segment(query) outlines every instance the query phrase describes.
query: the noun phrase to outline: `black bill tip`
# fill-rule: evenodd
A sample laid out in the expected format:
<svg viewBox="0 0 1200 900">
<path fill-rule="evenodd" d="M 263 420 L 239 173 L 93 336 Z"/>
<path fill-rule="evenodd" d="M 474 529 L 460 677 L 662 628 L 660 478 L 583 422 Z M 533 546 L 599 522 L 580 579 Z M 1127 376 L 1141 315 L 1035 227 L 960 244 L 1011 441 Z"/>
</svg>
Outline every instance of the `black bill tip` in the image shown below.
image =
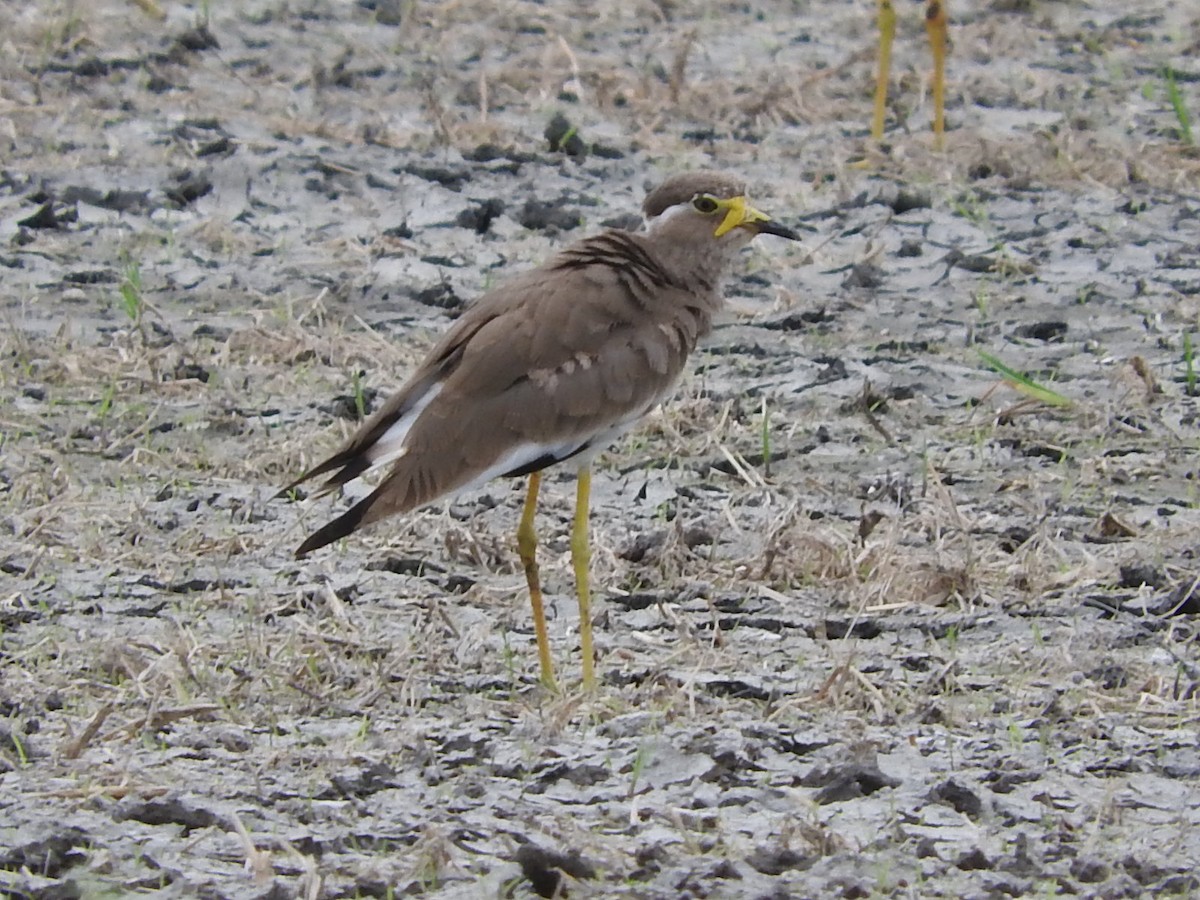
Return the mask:
<svg viewBox="0 0 1200 900">
<path fill-rule="evenodd" d="M 795 241 L 801 240 L 801 236 L 795 231 L 773 220 L 755 222 L 753 226 L 756 230 L 758 234 L 765 234 L 772 235 Z"/>
</svg>

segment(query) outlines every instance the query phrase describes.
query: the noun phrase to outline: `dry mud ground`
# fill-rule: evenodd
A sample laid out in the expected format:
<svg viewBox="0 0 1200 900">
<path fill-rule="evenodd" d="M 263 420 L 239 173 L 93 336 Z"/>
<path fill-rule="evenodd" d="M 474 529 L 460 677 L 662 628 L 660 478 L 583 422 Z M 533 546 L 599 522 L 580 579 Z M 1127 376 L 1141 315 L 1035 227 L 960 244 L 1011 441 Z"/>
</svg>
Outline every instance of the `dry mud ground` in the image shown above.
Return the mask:
<svg viewBox="0 0 1200 900">
<path fill-rule="evenodd" d="M 904 2 L 887 143 L 868 143 L 872 35 L 870 2 L 399 3 L 24 3 L 0 1 L 0 315 L 0 895 L 20 897 L 523 897 L 565 889 L 574 897 L 1200 896 L 1200 752 L 1197 747 L 1200 414 L 1190 360 L 1200 329 L 1200 165 L 1168 97 L 1169 66 L 1184 110 L 1200 112 L 1200 9 L 1192 2 L 955 3 L 947 149 L 932 150 L 918 7 Z M 506 482 L 375 530 L 298 564 L 289 550 L 347 500 L 288 503 L 270 495 L 348 430 L 357 411 L 398 384 L 435 334 L 487 285 L 605 222 L 626 222 L 650 183 L 701 164 L 737 170 L 755 183 L 761 206 L 812 232 L 802 247 L 758 241 L 730 284 L 730 309 L 672 401 L 602 461 L 594 511 L 601 688 L 581 694 L 566 536 L 571 478 L 551 477 L 539 521 L 562 694 L 539 688 L 526 597 L 512 547 L 521 486 Z M 559 112 L 577 129 L 576 155 L 551 152 L 542 131 Z M 1016 388 L 987 358 L 1029 375 L 1036 387 Z"/>
</svg>

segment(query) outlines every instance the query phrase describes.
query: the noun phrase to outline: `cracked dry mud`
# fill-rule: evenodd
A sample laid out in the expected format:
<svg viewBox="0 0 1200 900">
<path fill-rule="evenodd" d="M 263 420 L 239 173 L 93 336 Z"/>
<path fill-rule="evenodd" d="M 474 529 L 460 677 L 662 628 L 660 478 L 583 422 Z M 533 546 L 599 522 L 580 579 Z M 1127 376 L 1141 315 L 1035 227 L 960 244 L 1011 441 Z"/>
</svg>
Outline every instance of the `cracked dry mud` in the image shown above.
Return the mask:
<svg viewBox="0 0 1200 900">
<path fill-rule="evenodd" d="M 1194 896 L 1200 893 L 1200 751 L 1197 746 L 1198 404 L 1189 360 L 1200 326 L 1200 163 L 1167 96 L 1170 67 L 1184 108 L 1200 109 L 1199 11 L 1187 2 L 954 4 L 948 146 L 932 151 L 918 6 L 903 4 L 888 139 L 870 144 L 872 3 L 410 3 L 174 4 L 0 1 L 0 352 L 0 895 L 20 897 L 533 897 L 819 897 Z M 593 695 L 540 689 L 522 578 L 512 545 L 521 487 L 505 482 L 394 522 L 298 563 L 290 550 L 346 498 L 295 504 L 269 498 L 402 380 L 438 331 L 487 286 L 602 224 L 628 225 L 647 187 L 672 171 L 704 165 L 736 170 L 753 183 L 761 206 L 810 232 L 802 246 L 753 246 L 729 284 L 729 312 L 697 355 L 675 398 L 600 462 L 593 518 L 601 686 Z M 567 551 L 570 473 L 548 480 L 540 520 L 553 645 L 561 673 L 577 677 L 576 622 Z M 1031 378 L 1023 390 L 987 360 Z"/>
</svg>

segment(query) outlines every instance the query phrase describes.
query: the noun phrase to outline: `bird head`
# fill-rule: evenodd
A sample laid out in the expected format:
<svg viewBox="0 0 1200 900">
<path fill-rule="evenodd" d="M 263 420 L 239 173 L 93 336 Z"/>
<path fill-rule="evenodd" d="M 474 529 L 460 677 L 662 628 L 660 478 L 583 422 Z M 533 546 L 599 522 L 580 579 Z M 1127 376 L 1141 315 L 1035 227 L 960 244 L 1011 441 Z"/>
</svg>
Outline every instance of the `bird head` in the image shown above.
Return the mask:
<svg viewBox="0 0 1200 900">
<path fill-rule="evenodd" d="M 799 240 L 799 235 L 753 206 L 747 197 L 744 182 L 720 173 L 701 171 L 674 176 L 650 193 L 643 206 L 649 233 L 700 247 L 740 248 L 759 234 L 770 234 L 790 240 Z"/>
</svg>

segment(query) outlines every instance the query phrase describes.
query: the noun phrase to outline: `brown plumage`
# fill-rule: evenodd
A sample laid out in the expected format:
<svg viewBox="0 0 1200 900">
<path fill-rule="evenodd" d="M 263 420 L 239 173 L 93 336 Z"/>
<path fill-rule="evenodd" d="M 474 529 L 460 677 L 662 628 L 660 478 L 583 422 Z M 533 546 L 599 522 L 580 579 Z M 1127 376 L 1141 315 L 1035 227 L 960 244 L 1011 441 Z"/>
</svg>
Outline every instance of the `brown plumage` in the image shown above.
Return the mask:
<svg viewBox="0 0 1200 900">
<path fill-rule="evenodd" d="M 299 557 L 383 518 L 405 512 L 499 476 L 531 475 L 554 463 L 576 458 L 582 476 L 595 454 L 654 407 L 672 387 L 723 300 L 718 284 L 735 252 L 761 232 L 796 240 L 796 236 L 747 204 L 741 182 L 714 172 L 698 172 L 674 177 L 650 194 L 643 207 L 649 224 L 645 232 L 606 231 L 573 244 L 542 265 L 485 294 L 453 324 L 406 383 L 337 452 L 302 475 L 281 494 L 316 476 L 328 475 L 321 490 L 329 491 L 389 462 L 391 469 L 371 494 L 304 541 L 296 552 Z M 532 593 L 537 592 L 532 530 L 532 508 L 538 484 L 534 475 L 523 530 L 522 554 Z M 551 681 L 545 648 L 541 646 L 544 680 Z M 586 518 L 586 481 L 580 481 L 581 500 Z M 590 680 L 590 660 L 585 655 L 585 682 Z"/>
</svg>

